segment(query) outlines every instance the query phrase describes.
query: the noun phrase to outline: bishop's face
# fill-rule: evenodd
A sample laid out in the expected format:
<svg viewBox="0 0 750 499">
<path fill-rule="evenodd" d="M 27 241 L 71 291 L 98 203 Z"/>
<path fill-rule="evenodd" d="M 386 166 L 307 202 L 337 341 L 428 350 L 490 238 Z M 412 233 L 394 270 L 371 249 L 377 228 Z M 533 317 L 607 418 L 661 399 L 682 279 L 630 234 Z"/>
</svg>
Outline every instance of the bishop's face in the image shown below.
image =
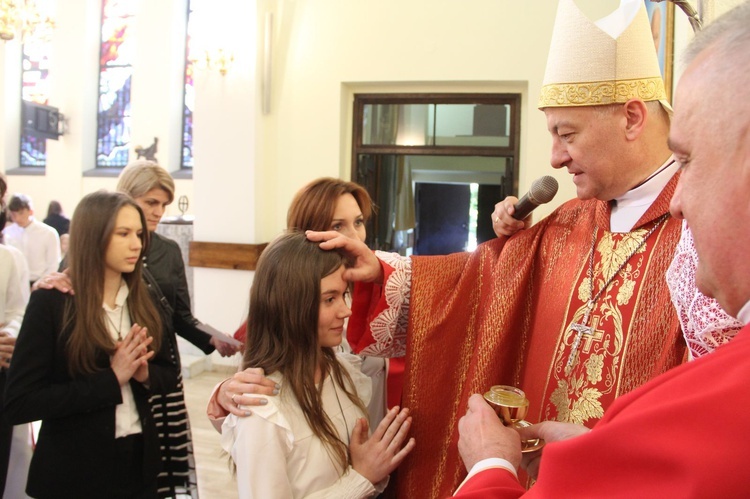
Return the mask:
<svg viewBox="0 0 750 499">
<path fill-rule="evenodd" d="M 622 195 L 637 182 L 630 179 L 632 172 L 625 171 L 621 163 L 625 141 L 624 133 L 622 129 L 624 119 L 619 109 L 622 105 L 614 105 L 618 108 L 611 111 L 603 111 L 588 107 L 564 107 L 544 109 L 548 130 L 552 137 L 551 166 L 556 169 L 565 168 L 573 176 L 578 198 L 584 200 L 596 198 L 601 200 L 608 201 Z"/>
</svg>

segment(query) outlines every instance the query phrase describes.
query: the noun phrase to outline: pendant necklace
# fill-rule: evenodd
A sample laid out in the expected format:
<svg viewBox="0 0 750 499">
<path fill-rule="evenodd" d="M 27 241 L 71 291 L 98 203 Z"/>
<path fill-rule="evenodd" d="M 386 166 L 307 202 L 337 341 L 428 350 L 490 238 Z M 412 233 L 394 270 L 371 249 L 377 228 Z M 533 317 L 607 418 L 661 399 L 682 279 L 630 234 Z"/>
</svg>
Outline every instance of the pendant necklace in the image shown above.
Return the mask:
<svg viewBox="0 0 750 499">
<path fill-rule="evenodd" d="M 122 342 L 122 337 L 121 335 L 123 320 L 125 306 L 124 308 L 124 304 L 121 308 L 120 312 L 119 325 L 119 329 L 115 324 L 110 317 L 109 311 L 105 310 L 105 316 L 107 320 L 112 327 L 115 331 L 117 335 L 117 340 Z"/>
<path fill-rule="evenodd" d="M 593 277 L 594 257 L 596 242 L 596 236 L 598 232 L 598 226 L 595 226 L 593 234 L 588 269 L 586 274 L 589 281 L 589 297 L 583 317 L 579 323 L 572 322 L 567 329 L 575 332 L 576 336 L 571 346 L 571 351 L 566 363 L 565 370 L 565 375 L 570 375 L 583 335 L 593 335 L 592 327 L 588 325 L 588 321 L 596 303 L 602 294 L 610 285 L 615 278 L 633 256 L 638 252 L 648 239 L 669 216 L 669 213 L 665 213 L 645 235 L 631 253 L 627 256 L 594 296 L 594 286 Z"/>
</svg>

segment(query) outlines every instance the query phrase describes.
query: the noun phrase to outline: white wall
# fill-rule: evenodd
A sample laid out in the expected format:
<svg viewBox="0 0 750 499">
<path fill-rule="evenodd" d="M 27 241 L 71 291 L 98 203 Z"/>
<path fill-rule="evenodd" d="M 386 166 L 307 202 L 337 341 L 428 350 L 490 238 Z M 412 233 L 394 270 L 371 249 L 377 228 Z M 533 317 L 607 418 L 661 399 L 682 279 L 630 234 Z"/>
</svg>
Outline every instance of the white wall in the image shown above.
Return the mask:
<svg viewBox="0 0 750 499">
<path fill-rule="evenodd" d="M 535 177 L 547 173 L 549 141 L 542 114 L 536 108 L 555 11 L 548 0 L 509 1 L 499 0 L 474 0 L 469 3 L 448 0 L 384 1 L 372 2 L 344 0 L 312 1 L 259 2 L 260 11 L 274 10 L 276 25 L 273 79 L 272 114 L 260 117 L 259 137 L 266 148 L 259 156 L 264 182 L 256 184 L 259 205 L 270 209 L 256 212 L 259 235 L 265 240 L 283 226 L 287 204 L 301 184 L 319 175 L 350 177 L 350 166 L 353 93 L 365 92 L 522 92 L 521 188 L 527 187 Z"/>
<path fill-rule="evenodd" d="M 195 186 L 195 204 L 194 239 L 198 241 L 233 243 L 254 243 L 263 241 L 257 238 L 254 213 L 259 210 L 266 211 L 256 201 L 257 171 L 257 142 L 256 117 L 259 113 L 259 84 L 256 75 L 256 53 L 254 43 L 257 33 L 257 24 L 255 4 L 242 0 L 225 0 L 211 5 L 224 23 L 222 30 L 243 34 L 243 39 L 234 42 L 234 64 L 224 77 L 217 71 L 200 71 L 196 73 L 196 106 L 194 116 L 195 164 L 193 178 Z M 194 268 L 194 308 L 196 317 L 225 332 L 233 332 L 246 317 L 249 291 L 253 273 L 248 271 Z M 212 359 L 217 363 L 238 363 L 238 358 L 228 361 L 214 353 Z"/>
</svg>

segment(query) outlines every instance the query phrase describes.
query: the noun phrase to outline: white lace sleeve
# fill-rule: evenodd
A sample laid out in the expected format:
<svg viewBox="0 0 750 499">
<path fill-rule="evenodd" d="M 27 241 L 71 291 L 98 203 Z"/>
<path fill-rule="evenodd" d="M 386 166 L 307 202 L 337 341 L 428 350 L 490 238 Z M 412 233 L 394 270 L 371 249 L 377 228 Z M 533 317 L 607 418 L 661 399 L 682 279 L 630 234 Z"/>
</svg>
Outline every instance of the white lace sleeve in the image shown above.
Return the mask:
<svg viewBox="0 0 750 499">
<path fill-rule="evenodd" d="M 719 346 L 731 340 L 742 326 L 740 322 L 728 315 L 715 300 L 704 295 L 697 288 L 695 278 L 698 259 L 692 236 L 687 224 L 683 221 L 683 228 L 681 238 L 677 246 L 673 260 L 667 272 L 666 277 L 672 300 L 678 314 L 684 336 L 690 351 L 691 358 L 696 358 L 711 352 Z"/>
<path fill-rule="evenodd" d="M 363 355 L 371 355 L 381 357 L 399 357 L 405 355 L 406 349 L 406 335 L 408 324 L 412 269 L 410 258 L 401 256 L 395 253 L 376 251 L 376 256 L 394 269 L 382 287 L 387 305 L 386 309 L 379 313 L 370 323 L 370 329 L 375 343 L 364 348 L 359 354 Z"/>
</svg>

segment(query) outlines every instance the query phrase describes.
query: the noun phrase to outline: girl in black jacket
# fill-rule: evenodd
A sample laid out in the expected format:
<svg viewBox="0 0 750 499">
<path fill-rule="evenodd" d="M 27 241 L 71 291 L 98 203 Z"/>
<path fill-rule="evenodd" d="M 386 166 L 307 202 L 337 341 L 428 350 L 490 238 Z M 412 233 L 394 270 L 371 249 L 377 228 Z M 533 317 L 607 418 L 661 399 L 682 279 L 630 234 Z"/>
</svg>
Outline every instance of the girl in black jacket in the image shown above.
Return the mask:
<svg viewBox="0 0 750 499">
<path fill-rule="evenodd" d="M 176 367 L 171 363 L 167 343 L 163 340 L 161 319 L 141 278 L 141 258 L 146 249 L 148 232 L 142 211 L 131 198 L 123 194 L 100 191 L 84 197 L 76 208 L 71 226 L 70 277 L 76 293 L 72 295 L 53 290 L 39 289 L 32 294 L 16 345 L 6 387 L 6 415 L 15 424 L 42 419 L 38 442 L 31 463 L 26 491 L 31 497 L 110 497 L 147 498 L 156 497 L 156 479 L 160 464 L 158 437 L 149 406 L 150 395 L 173 391 L 177 385 Z"/>
</svg>

